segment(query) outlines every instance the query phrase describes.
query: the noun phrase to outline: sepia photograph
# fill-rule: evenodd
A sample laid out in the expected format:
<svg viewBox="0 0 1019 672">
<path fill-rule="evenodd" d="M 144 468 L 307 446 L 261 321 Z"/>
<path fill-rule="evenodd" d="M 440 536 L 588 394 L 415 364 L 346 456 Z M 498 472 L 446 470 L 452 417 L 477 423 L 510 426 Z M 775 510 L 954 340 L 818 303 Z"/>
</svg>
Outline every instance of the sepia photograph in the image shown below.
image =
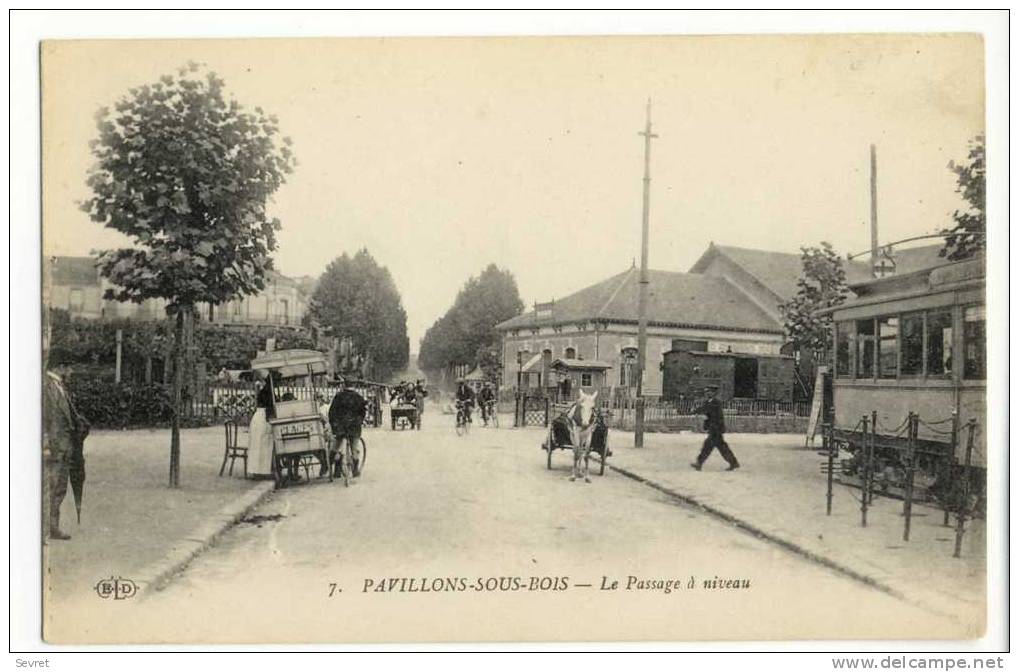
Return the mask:
<svg viewBox="0 0 1019 672">
<path fill-rule="evenodd" d="M 750 34 L 438 36 L 161 39 L 46 39 L 38 43 L 41 147 L 41 438 L 39 498 L 41 641 L 55 646 L 588 642 L 975 641 L 988 633 L 990 541 L 1007 515 L 992 493 L 1007 454 L 1002 409 L 989 410 L 987 376 L 1004 375 L 1007 359 L 988 362 L 988 259 L 994 249 L 987 236 L 985 38 L 975 31 Z"/>
</svg>

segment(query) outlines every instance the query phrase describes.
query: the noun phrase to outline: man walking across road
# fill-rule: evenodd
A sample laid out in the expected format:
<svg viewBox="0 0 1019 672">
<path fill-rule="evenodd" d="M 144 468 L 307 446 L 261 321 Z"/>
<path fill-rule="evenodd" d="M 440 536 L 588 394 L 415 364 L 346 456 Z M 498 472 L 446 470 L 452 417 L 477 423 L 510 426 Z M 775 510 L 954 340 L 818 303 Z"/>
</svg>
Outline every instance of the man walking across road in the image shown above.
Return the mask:
<svg viewBox="0 0 1019 672">
<path fill-rule="evenodd" d="M 716 396 L 718 386 L 708 386 L 705 391 L 707 396 L 705 401 L 695 412 L 705 414 L 704 428 L 709 433 L 695 462 L 690 465 L 699 472 L 710 455 L 713 449 L 717 448 L 719 452 L 729 465 L 727 470 L 732 471 L 739 468 L 740 464 L 724 439 L 725 424 L 721 401 Z"/>
</svg>

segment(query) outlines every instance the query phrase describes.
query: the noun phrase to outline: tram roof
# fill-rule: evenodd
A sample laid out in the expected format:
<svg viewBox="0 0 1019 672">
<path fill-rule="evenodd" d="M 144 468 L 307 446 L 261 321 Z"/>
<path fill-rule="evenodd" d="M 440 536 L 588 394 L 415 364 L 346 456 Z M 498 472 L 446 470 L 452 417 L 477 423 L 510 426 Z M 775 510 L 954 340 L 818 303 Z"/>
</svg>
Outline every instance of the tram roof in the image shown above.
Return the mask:
<svg viewBox="0 0 1019 672">
<path fill-rule="evenodd" d="M 973 258 L 954 262 L 949 261 L 941 265 L 908 273 L 870 280 L 849 286 L 857 296 L 839 305 L 816 311 L 815 315 L 826 315 L 853 308 L 933 295 L 960 289 L 983 285 L 985 276 L 985 257 L 981 255 Z"/>
</svg>

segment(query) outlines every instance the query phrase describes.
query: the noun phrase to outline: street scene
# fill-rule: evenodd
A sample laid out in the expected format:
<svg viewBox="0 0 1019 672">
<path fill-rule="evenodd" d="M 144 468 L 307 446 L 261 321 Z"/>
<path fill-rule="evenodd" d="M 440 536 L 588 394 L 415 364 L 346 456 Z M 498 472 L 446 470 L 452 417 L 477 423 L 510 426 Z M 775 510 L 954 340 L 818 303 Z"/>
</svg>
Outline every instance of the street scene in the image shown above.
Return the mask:
<svg viewBox="0 0 1019 672">
<path fill-rule="evenodd" d="M 874 515 L 876 529 L 859 537 L 873 544 L 856 557 L 826 554 L 840 565 L 832 567 L 802 551 L 794 551 L 613 470 L 596 480 L 597 493 L 569 481 L 570 460 L 558 457 L 549 472 L 540 448 L 542 431 L 476 428 L 457 438 L 452 417 L 439 415 L 417 435 L 381 430 L 366 432 L 369 454 L 363 474 L 349 489 L 340 483 L 287 487 L 268 496 L 162 589 L 129 610 L 103 612 L 101 632 L 89 618 L 73 621 L 63 635 L 73 640 L 115 641 L 157 631 L 158 620 L 201 601 L 208 613 L 182 627 L 182 640 L 204 640 L 210 621 L 217 624 L 217 637 L 232 642 L 257 642 L 294 634 L 314 640 L 342 636 L 349 641 L 379 641 L 378 622 L 397 622 L 412 638 L 543 640 L 576 602 L 583 606 L 590 634 L 611 630 L 625 637 L 665 636 L 679 625 L 692 639 L 713 639 L 721 629 L 731 636 L 756 639 L 829 637 L 831 623 L 865 623 L 860 637 L 949 637 L 977 624 L 964 621 L 959 606 L 979 604 L 979 595 L 940 596 L 925 585 L 934 572 L 954 571 L 948 561 L 907 574 L 881 561 L 878 551 L 897 545 L 898 511 L 885 506 Z M 73 587 L 101 568 L 139 578 L 147 561 L 125 542 L 111 552 L 95 548 L 98 558 L 53 558 L 62 569 L 77 562 L 59 610 L 94 609 L 92 586 Z M 742 457 L 747 469 L 770 474 L 759 480 L 749 471 L 727 475 L 717 466 L 713 474 L 724 480 L 711 505 L 767 486 L 773 467 L 783 467 L 781 453 L 797 452 L 784 435 Z M 520 629 L 506 633 L 492 611 L 527 608 L 523 596 L 548 596 Z M 926 535 L 924 554 L 943 556 L 949 537 L 931 512 L 918 520 L 918 534 Z M 271 605 L 292 604 L 322 616 L 296 634 Z M 755 522 L 793 541 L 779 510 L 784 501 Z M 435 618 L 451 609 L 470 613 L 455 630 L 435 630 Z M 695 451 L 690 440 L 650 446 L 649 450 Z M 633 461 L 625 469 L 667 482 L 650 468 Z M 144 536 L 133 540 L 170 551 L 175 539 L 150 540 Z M 857 510 L 846 500 L 838 520 L 846 526 Z M 715 580 L 747 582 L 748 587 L 704 587 Z M 976 569 L 970 562 L 965 570 L 954 570 L 957 582 Z M 84 526 L 83 535 L 104 535 L 97 526 Z M 899 562 L 916 551 L 899 546 Z M 746 445 L 753 437 L 741 435 L 730 440 Z M 193 515 L 189 521 L 196 531 L 202 521 Z M 720 600 L 726 613 L 714 612 Z"/>
<path fill-rule="evenodd" d="M 241 43 L 45 43 L 44 154 L 42 452 L 41 510 L 43 638 L 54 644 L 977 639 L 987 630 L 989 472 L 1001 459 L 987 408 L 985 149 L 980 39 L 948 34 L 756 38 L 291 40 Z"/>
</svg>

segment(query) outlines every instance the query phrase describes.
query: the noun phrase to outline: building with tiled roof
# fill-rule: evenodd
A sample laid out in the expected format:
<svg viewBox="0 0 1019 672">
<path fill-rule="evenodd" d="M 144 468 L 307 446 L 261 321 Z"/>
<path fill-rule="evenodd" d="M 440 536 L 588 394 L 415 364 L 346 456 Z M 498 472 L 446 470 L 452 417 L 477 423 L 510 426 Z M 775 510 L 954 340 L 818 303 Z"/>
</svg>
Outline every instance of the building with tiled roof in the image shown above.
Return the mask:
<svg viewBox="0 0 1019 672">
<path fill-rule="evenodd" d="M 546 387 L 556 384 L 551 375 L 553 360 L 595 360 L 606 363 L 612 368 L 606 372 L 606 386 L 629 391 L 635 389 L 635 368 L 637 348 L 639 269 L 631 268 L 603 281 L 499 324 L 496 328 L 503 333 L 503 385 L 514 386 L 522 373 L 524 385 Z M 777 355 L 784 341 L 782 322 L 770 315 L 725 278 L 698 274 L 652 270 L 649 274 L 648 305 L 648 353 L 645 371 L 645 393 L 651 396 L 661 394 L 663 380 L 659 365 L 665 352 L 671 351 L 677 342 L 703 342 L 708 351 Z"/>
<path fill-rule="evenodd" d="M 781 321 L 778 305 L 793 298 L 798 290 L 798 281 L 802 272 L 802 262 L 800 253 L 778 252 L 716 244 L 712 242 L 706 250 L 690 269 L 690 273 L 702 274 L 725 278 L 738 287 L 771 316 Z M 896 273 L 906 273 L 948 263 L 946 259 L 938 255 L 943 245 L 937 244 L 908 248 L 894 249 L 888 254 L 882 256 Z M 847 283 L 851 285 L 874 278 L 869 258 L 857 257 L 852 260 L 843 260 Z"/>
<path fill-rule="evenodd" d="M 802 270 L 801 255 L 711 244 L 687 273 L 655 270 L 649 271 L 647 314 L 648 338 L 644 390 L 649 397 L 662 394 L 664 353 L 679 350 L 745 355 L 749 358 L 778 357 L 785 341 L 780 305 L 796 295 Z M 607 386 L 630 393 L 636 388 L 634 374 L 637 352 L 639 270 L 634 267 L 560 299 L 536 305 L 534 309 L 496 325 L 503 336 L 503 386 L 550 387 L 556 384 L 552 362 L 558 358 L 600 360 L 612 366 L 605 376 Z M 893 251 L 885 256 L 896 272 L 902 273 L 946 263 L 938 254 L 940 244 Z M 869 258 L 844 261 L 848 283 L 853 284 L 873 277 Z"/>
</svg>

